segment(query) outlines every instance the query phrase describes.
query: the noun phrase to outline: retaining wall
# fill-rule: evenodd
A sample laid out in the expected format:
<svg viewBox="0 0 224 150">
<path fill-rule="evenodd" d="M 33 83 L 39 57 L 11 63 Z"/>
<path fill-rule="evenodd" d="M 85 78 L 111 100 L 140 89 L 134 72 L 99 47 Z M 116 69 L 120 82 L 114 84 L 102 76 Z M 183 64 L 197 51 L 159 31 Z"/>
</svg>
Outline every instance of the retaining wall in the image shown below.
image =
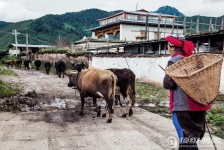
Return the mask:
<svg viewBox="0 0 224 150">
<path fill-rule="evenodd" d="M 167 61 L 171 58 L 169 57 L 165 57 L 149 58 L 143 57 L 145 58 L 139 57 L 141 58 L 119 58 L 97 57 L 93 57 L 90 65 L 96 67 L 105 69 L 108 68 L 128 68 L 132 70 L 135 74 L 136 75 L 136 79 L 140 81 L 152 83 L 162 86 L 162 83 L 164 75 L 164 71 L 157 65 L 161 65 L 164 69 L 166 67 L 167 63 Z M 224 65 L 222 65 L 221 77 L 220 86 L 220 92 L 224 94 Z"/>
</svg>

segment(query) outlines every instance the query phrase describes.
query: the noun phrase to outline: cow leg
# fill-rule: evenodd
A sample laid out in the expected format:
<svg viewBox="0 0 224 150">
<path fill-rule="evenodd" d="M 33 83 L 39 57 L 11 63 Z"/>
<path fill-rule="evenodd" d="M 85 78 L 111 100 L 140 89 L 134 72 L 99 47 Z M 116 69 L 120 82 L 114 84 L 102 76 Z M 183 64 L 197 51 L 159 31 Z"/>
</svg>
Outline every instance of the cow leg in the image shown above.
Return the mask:
<svg viewBox="0 0 224 150">
<path fill-rule="evenodd" d="M 96 102 L 96 98 L 93 98 L 93 106 L 97 106 Z"/>
<path fill-rule="evenodd" d="M 97 111 L 97 116 L 98 118 L 101 114 L 101 106 L 99 105 L 96 107 Z"/>
<path fill-rule="evenodd" d="M 108 104 L 106 104 L 104 111 L 102 114 L 102 117 L 106 117 L 106 114 L 108 110 Z"/>
<path fill-rule="evenodd" d="M 118 105 L 118 100 L 119 102 L 120 95 L 115 95 L 115 105 Z"/>
<path fill-rule="evenodd" d="M 101 106 L 99 105 L 97 105 L 97 99 L 95 98 L 93 98 L 94 103 L 95 101 L 94 105 L 96 108 L 97 113 L 97 117 L 99 117 L 101 114 Z"/>
<path fill-rule="evenodd" d="M 107 103 L 105 107 L 105 108 L 102 114 L 102 117 L 106 117 L 106 113 L 109 111 L 109 107 Z M 114 112 L 114 109 L 112 104 L 111 114 L 115 113 Z"/>
<path fill-rule="evenodd" d="M 113 107 L 112 109 L 113 103 L 113 99 L 111 99 L 108 103 L 108 107 L 109 117 L 107 121 L 107 123 L 111 123 L 112 121 L 112 115 Z"/>
<path fill-rule="evenodd" d="M 132 107 L 134 106 L 135 102 L 135 95 L 129 95 L 132 101 L 131 108 L 130 106 L 129 112 L 129 116 L 133 115 L 133 112 Z"/>
<path fill-rule="evenodd" d="M 83 115 L 84 113 L 84 96 L 81 96 L 81 109 L 79 113 L 79 115 Z"/>
<path fill-rule="evenodd" d="M 120 99 L 120 95 L 119 94 L 118 100 L 121 107 L 123 107 L 123 106 Z"/>
<path fill-rule="evenodd" d="M 125 111 L 123 115 L 122 116 L 122 117 L 126 117 L 128 113 L 128 109 L 129 101 L 128 97 L 124 97 L 124 98 L 126 105 Z"/>
</svg>

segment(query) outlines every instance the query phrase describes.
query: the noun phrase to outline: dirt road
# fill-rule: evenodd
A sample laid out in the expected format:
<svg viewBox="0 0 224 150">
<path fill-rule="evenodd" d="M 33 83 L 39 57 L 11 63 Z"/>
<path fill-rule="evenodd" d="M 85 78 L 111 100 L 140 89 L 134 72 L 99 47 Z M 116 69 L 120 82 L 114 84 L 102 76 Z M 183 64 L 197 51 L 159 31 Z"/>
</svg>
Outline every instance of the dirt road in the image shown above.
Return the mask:
<svg viewBox="0 0 224 150">
<path fill-rule="evenodd" d="M 115 113 L 113 117 L 112 123 L 106 123 L 107 118 L 96 117 L 96 113 L 91 106 L 92 102 L 87 99 L 87 102 L 84 116 L 78 116 L 80 100 L 79 102 L 78 92 L 75 97 L 75 90 L 68 87 L 67 88 L 68 78 L 59 78 L 54 74 L 47 75 L 41 71 L 37 71 L 33 69 L 29 70 L 12 69 L 20 76 L 0 76 L 1 79 L 5 81 L 10 81 L 19 82 L 23 88 L 23 92 L 26 93 L 33 90 L 42 96 L 37 99 L 37 105 L 35 110 L 24 109 L 24 112 L 10 113 L 12 112 L 0 112 L 0 150 L 106 150 L 152 150 L 177 149 L 177 136 L 171 120 L 149 112 L 143 109 L 136 107 L 134 109 L 134 115 L 126 118 L 121 117 L 124 108 L 115 105 Z M 207 133 L 202 141 L 199 141 L 199 148 L 205 150 L 210 150 L 214 149 L 209 137 Z M 224 141 L 219 138 L 213 136 L 218 150 L 224 149 Z"/>
</svg>

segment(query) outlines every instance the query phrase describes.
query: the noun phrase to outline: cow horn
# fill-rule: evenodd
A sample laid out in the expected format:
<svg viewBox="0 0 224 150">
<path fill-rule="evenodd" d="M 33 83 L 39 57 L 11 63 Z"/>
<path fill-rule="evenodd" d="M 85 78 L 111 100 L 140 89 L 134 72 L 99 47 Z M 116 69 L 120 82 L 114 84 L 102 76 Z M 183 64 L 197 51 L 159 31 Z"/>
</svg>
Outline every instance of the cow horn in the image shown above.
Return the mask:
<svg viewBox="0 0 224 150">
<path fill-rule="evenodd" d="M 67 76 L 71 76 L 72 75 L 71 72 L 65 72 L 66 77 Z"/>
</svg>

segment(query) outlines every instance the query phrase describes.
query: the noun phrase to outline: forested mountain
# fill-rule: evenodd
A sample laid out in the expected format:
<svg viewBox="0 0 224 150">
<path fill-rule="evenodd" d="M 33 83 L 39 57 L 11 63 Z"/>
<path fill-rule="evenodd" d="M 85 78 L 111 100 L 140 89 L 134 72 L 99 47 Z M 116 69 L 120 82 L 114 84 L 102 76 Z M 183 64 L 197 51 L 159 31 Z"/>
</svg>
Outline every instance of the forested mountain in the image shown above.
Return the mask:
<svg viewBox="0 0 224 150">
<path fill-rule="evenodd" d="M 17 35 L 18 43 L 25 44 L 26 37 L 25 37 L 28 32 L 29 40 L 29 44 L 51 44 L 59 40 L 68 42 L 72 43 L 83 38 L 83 36 L 90 36 L 91 32 L 86 31 L 89 29 L 98 26 L 98 19 L 103 18 L 122 11 L 122 10 L 113 11 L 109 12 L 97 9 L 89 9 L 78 12 L 67 13 L 60 15 L 46 15 L 37 19 L 33 20 L 29 20 L 15 23 L 0 22 L 0 49 L 7 49 L 7 45 L 11 43 L 15 43 L 15 39 L 12 34 L 12 30 L 16 29 L 20 34 Z"/>
<path fill-rule="evenodd" d="M 12 35 L 12 30 L 16 29 L 20 33 L 17 37 L 19 44 L 26 44 L 26 33 L 28 34 L 29 40 L 29 44 L 51 44 L 56 42 L 61 41 L 72 43 L 83 38 L 85 36 L 91 36 L 91 32 L 87 31 L 89 29 L 95 27 L 99 25 L 97 20 L 111 15 L 123 11 L 121 10 L 113 11 L 109 12 L 98 9 L 88 9 L 83 11 L 66 13 L 61 15 L 46 15 L 37 19 L 33 20 L 28 20 L 15 23 L 11 23 L 0 21 L 0 49 L 7 49 L 7 46 L 11 43 L 15 43 L 15 38 L 13 34 Z M 179 16 L 177 21 L 182 21 L 178 23 L 182 23 L 184 18 L 182 13 L 177 10 L 176 8 L 168 6 L 164 6 L 159 8 L 155 13 L 161 13 L 166 14 L 175 15 Z M 217 24 L 220 26 L 213 26 L 219 30 L 223 15 L 217 18 L 213 17 L 199 16 L 200 23 L 205 23 L 210 24 L 210 18 L 212 18 L 212 24 Z M 192 22 L 197 23 L 197 16 L 186 17 L 187 22 Z M 208 28 L 208 25 L 200 25 L 200 30 L 202 31 Z M 196 24 L 188 24 L 187 25 L 192 27 L 193 32 L 196 28 Z"/>
<path fill-rule="evenodd" d="M 170 6 L 165 6 L 158 8 L 158 10 L 153 12 L 158 13 L 172 15 L 176 15 L 178 17 L 182 17 L 186 16 L 182 13 L 178 11 L 179 10 L 175 8 Z"/>
<path fill-rule="evenodd" d="M 6 26 L 12 24 L 7 22 L 2 21 L 0 21 L 0 29 Z"/>
</svg>

